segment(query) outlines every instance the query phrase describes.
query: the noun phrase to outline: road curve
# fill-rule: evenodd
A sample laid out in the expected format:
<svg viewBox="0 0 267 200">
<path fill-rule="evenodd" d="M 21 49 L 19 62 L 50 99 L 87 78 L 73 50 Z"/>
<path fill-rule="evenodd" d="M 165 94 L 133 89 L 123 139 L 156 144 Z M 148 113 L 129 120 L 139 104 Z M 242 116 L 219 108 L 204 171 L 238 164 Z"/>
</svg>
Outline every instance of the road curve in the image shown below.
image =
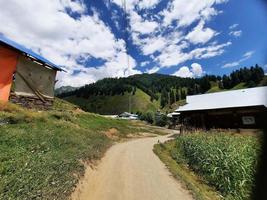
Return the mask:
<svg viewBox="0 0 267 200">
<path fill-rule="evenodd" d="M 193 199 L 189 192 L 181 186 L 179 182 L 173 178 L 162 162 L 159 159 L 152 151 L 153 147 L 158 141 L 162 142 L 168 140 L 168 136 L 160 136 L 158 137 L 138 139 L 115 145 L 108 150 L 101 162 L 96 169 L 87 168 L 85 175 L 72 195 L 72 200 L 180 200 L 189 200 Z"/>
</svg>

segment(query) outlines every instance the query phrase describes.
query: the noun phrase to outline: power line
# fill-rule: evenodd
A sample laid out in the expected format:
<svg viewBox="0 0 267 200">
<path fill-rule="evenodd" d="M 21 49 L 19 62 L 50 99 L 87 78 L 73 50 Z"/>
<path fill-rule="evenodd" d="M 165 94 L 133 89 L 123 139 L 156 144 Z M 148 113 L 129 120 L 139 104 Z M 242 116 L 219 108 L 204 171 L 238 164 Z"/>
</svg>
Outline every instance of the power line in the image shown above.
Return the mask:
<svg viewBox="0 0 267 200">
<path fill-rule="evenodd" d="M 128 30 L 129 32 L 128 28 L 129 28 L 128 22 L 127 11 L 126 0 L 122 0 L 122 7 L 124 11 L 124 22 L 123 24 L 124 28 L 123 26 L 124 31 L 124 35 L 125 47 L 126 53 L 127 67 L 129 70 L 129 34 Z"/>
<path fill-rule="evenodd" d="M 129 30 L 127 14 L 126 0 L 122 0 L 122 5 L 124 12 L 124 24 L 123 22 L 124 30 L 124 37 L 125 45 L 126 55 L 127 65 L 127 69 L 129 69 L 129 32 L 128 32 Z M 129 96 L 129 113 L 131 113 L 131 104 L 132 92 Z"/>
</svg>

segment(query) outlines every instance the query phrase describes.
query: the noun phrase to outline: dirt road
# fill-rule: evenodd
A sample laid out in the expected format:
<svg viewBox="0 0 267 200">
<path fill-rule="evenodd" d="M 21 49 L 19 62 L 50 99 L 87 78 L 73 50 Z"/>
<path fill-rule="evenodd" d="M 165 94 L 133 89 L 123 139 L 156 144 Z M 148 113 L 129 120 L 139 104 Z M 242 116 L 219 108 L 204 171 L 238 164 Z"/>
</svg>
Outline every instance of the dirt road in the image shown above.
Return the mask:
<svg viewBox="0 0 267 200">
<path fill-rule="evenodd" d="M 175 180 L 170 174 L 164 165 L 152 151 L 153 145 L 160 141 L 162 142 L 168 140 L 168 136 L 162 136 L 158 137 L 138 139 L 131 141 L 115 145 L 110 148 L 96 169 L 93 170 L 89 167 L 87 168 L 85 176 L 78 186 L 72 196 L 72 200 L 180 200 L 190 200 L 192 197 L 187 190 L 182 187 L 180 183 Z"/>
</svg>

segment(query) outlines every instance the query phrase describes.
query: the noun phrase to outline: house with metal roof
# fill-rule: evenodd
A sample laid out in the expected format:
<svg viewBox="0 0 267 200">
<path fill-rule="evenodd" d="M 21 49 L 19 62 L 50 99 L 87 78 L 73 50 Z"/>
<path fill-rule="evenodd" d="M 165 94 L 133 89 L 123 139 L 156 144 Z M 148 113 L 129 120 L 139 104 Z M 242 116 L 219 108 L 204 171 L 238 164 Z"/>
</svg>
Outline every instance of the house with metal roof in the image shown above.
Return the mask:
<svg viewBox="0 0 267 200">
<path fill-rule="evenodd" d="M 265 125 L 267 118 L 267 87 L 255 87 L 257 88 L 252 88 L 221 92 L 189 96 L 186 97 L 186 105 L 179 107 L 175 112 L 180 114 L 180 120 L 185 126 L 201 128 L 261 128 Z"/>
<path fill-rule="evenodd" d="M 54 64 L 48 60 L 37 54 L 31 50 L 7 38 L 0 34 L 0 100 L 5 102 L 10 101 L 31 108 L 36 107 L 46 109 L 52 105 L 54 97 L 54 89 L 56 81 L 56 75 L 57 71 L 63 71 L 60 67 Z"/>
</svg>

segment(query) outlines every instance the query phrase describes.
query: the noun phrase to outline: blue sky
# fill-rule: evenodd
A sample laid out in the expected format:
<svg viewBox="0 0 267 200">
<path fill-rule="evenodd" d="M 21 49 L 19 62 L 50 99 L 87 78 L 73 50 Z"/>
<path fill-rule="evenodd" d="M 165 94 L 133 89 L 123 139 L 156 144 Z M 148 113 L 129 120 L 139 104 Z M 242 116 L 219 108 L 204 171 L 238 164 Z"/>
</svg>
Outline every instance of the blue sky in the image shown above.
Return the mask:
<svg viewBox="0 0 267 200">
<path fill-rule="evenodd" d="M 234 70 L 245 66 L 249 67 L 257 63 L 266 69 L 267 63 L 266 59 L 267 29 L 267 15 L 266 8 L 261 0 L 161 0 L 127 0 L 126 6 L 128 25 L 128 52 L 126 51 L 125 32 L 125 11 L 122 6 L 123 0 L 79 0 L 75 1 L 67 0 L 49 0 L 45 1 L 37 0 L 12 0 L 8 1 L 0 0 L 1 11 L 0 16 L 0 22 L 7 25 L 0 27 L 0 33 L 43 55 L 55 63 L 64 66 L 69 73 L 59 73 L 58 78 L 58 86 L 67 85 L 79 86 L 90 83 L 105 77 L 121 77 L 139 73 L 159 73 L 170 74 L 183 77 L 197 77 L 207 74 L 216 74 L 220 75 L 227 74 Z"/>
</svg>

